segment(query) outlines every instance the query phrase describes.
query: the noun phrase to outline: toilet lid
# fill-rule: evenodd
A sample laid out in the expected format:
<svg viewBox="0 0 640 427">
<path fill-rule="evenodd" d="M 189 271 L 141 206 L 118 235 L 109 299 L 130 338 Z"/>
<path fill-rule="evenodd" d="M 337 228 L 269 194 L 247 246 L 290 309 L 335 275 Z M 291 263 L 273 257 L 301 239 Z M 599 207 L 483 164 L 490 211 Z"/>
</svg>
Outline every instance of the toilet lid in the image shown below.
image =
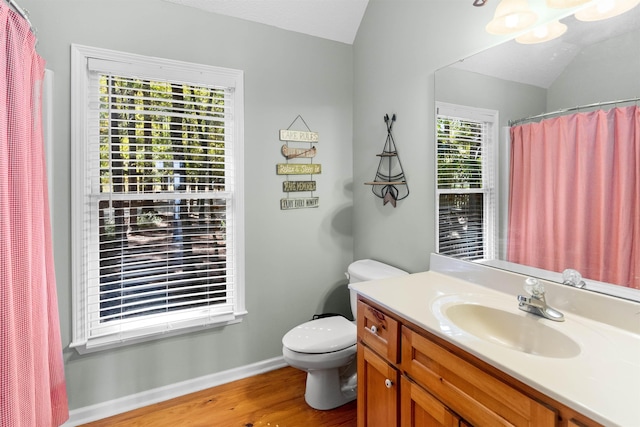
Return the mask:
<svg viewBox="0 0 640 427">
<path fill-rule="evenodd" d="M 282 339 L 283 345 L 293 351 L 304 353 L 326 353 L 341 350 L 356 344 L 356 340 L 357 332 L 356 327 L 352 322 L 341 316 L 333 316 L 331 317 L 321 318 L 304 323 L 290 330 Z"/>
</svg>

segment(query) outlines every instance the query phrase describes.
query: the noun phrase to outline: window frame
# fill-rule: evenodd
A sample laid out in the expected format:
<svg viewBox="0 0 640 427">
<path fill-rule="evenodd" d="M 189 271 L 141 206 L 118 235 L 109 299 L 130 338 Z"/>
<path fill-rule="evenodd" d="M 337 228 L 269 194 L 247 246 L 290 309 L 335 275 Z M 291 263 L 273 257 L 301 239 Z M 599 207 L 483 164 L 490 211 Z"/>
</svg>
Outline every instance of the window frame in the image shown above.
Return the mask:
<svg viewBox="0 0 640 427">
<path fill-rule="evenodd" d="M 436 214 L 435 225 L 435 244 L 436 252 L 440 254 L 440 194 L 483 194 L 483 251 L 484 257 L 475 261 L 484 261 L 496 259 L 498 255 L 498 243 L 499 187 L 498 172 L 499 112 L 496 110 L 473 107 L 442 102 L 436 102 L 434 122 L 435 172 L 435 210 Z M 439 179 L 438 156 L 439 151 L 438 140 L 438 122 L 439 116 L 457 117 L 465 120 L 481 122 L 487 126 L 487 130 L 484 134 L 482 162 L 483 166 L 482 189 L 439 189 L 438 184 Z"/>
<path fill-rule="evenodd" d="M 222 326 L 240 322 L 247 313 L 245 306 L 244 227 L 244 110 L 243 71 L 134 54 L 73 44 L 71 48 L 71 94 L 72 132 L 71 136 L 72 246 L 72 346 L 81 354 L 189 332 L 207 327 Z M 221 315 L 194 315 L 184 319 L 172 312 L 160 316 L 166 319 L 149 326 L 144 315 L 138 327 L 127 329 L 123 334 L 114 334 L 107 337 L 90 337 L 89 305 L 90 301 L 87 273 L 87 252 L 84 248 L 87 240 L 92 239 L 91 233 L 85 233 L 83 225 L 86 221 L 98 221 L 85 214 L 84 204 L 86 197 L 94 197 L 87 190 L 85 165 L 88 158 L 88 151 L 90 110 L 88 106 L 90 77 L 89 61 L 114 73 L 120 73 L 120 63 L 126 68 L 125 75 L 148 79 L 159 79 L 205 86 L 217 85 L 232 88 L 233 105 L 231 115 L 233 123 L 229 128 L 233 138 L 230 147 L 232 167 L 227 171 L 233 173 L 233 187 L 227 197 L 231 202 L 229 209 L 233 223 L 227 236 L 228 250 L 232 251 L 231 265 L 233 280 L 230 291 L 234 294 L 232 312 Z M 164 194 L 156 194 L 161 199 Z"/>
</svg>

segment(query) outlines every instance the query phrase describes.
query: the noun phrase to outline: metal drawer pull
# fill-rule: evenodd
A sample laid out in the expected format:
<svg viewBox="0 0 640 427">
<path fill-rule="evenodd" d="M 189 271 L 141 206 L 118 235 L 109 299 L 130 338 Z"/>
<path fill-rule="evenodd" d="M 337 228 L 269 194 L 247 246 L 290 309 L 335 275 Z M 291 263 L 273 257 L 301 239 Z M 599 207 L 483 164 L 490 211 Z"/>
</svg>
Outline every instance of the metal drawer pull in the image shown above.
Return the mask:
<svg viewBox="0 0 640 427">
<path fill-rule="evenodd" d="M 393 382 L 389 379 L 385 379 L 385 385 L 387 388 L 391 388 L 393 386 Z"/>
</svg>

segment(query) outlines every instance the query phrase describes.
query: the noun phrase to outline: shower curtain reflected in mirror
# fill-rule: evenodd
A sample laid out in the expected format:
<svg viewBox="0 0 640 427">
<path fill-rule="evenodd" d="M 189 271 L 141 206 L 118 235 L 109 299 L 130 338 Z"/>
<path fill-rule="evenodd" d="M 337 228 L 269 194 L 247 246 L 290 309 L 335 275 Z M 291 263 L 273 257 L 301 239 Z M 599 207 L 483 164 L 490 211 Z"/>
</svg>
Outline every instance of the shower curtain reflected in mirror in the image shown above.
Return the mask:
<svg viewBox="0 0 640 427">
<path fill-rule="evenodd" d="M 69 416 L 63 367 L 61 342 L 53 258 L 41 118 L 41 93 L 45 61 L 35 52 L 35 39 L 27 22 L 2 1 L 0 5 L 0 140 L 0 403 L 0 425 L 13 427 L 60 426 Z"/>
<path fill-rule="evenodd" d="M 578 270 L 585 278 L 640 289 L 640 107 L 630 106 L 573 114 L 511 127 L 511 149 L 508 248 L 508 261 L 558 272 L 571 268 Z"/>
</svg>

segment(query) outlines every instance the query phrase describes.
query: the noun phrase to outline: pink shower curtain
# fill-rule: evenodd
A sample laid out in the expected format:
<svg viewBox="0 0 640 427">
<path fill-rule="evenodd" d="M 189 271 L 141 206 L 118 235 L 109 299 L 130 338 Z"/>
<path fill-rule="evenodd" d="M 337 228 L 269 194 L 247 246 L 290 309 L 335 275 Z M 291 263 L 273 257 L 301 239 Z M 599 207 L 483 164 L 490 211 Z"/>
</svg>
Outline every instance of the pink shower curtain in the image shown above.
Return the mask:
<svg viewBox="0 0 640 427">
<path fill-rule="evenodd" d="M 640 289 L 640 107 L 632 106 L 574 114 L 511 127 L 511 153 L 508 260 L 518 263 L 559 272 L 567 268 L 576 269 L 586 278 Z"/>
<path fill-rule="evenodd" d="M 12 10 L 2 1 L 0 5 L 0 129 L 0 427 L 23 427 L 60 426 L 68 417 L 68 409 L 62 357 L 61 341 L 54 270 L 41 119 L 41 90 L 44 72 L 44 62 L 35 51 L 35 38 L 25 20 Z"/>
</svg>

